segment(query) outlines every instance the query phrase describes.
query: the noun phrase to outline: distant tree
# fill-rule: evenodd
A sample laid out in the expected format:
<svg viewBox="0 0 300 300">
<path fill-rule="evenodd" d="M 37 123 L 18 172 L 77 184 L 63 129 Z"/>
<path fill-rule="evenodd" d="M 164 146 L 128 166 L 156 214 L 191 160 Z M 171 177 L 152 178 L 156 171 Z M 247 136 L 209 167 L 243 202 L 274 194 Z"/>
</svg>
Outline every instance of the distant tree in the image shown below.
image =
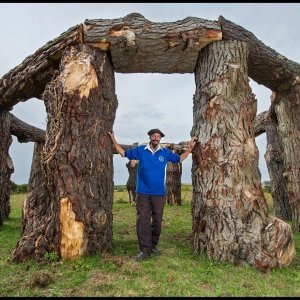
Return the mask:
<svg viewBox="0 0 300 300">
<path fill-rule="evenodd" d="M 263 181 L 263 185 L 264 191 L 269 192 L 270 194 L 271 190 L 271 185 L 270 181 Z"/>
</svg>

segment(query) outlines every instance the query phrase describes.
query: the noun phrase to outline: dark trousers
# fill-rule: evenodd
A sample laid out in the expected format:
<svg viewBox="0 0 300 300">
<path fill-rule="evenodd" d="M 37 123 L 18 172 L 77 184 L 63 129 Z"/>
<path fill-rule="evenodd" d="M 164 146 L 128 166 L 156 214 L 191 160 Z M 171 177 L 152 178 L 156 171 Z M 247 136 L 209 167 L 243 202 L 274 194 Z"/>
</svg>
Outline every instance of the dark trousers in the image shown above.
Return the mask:
<svg viewBox="0 0 300 300">
<path fill-rule="evenodd" d="M 139 246 L 140 250 L 146 252 L 150 252 L 152 247 L 158 244 L 161 231 L 161 227 L 164 207 L 165 203 L 165 196 L 155 196 L 149 195 L 137 194 L 136 201 L 136 228 Z"/>
</svg>

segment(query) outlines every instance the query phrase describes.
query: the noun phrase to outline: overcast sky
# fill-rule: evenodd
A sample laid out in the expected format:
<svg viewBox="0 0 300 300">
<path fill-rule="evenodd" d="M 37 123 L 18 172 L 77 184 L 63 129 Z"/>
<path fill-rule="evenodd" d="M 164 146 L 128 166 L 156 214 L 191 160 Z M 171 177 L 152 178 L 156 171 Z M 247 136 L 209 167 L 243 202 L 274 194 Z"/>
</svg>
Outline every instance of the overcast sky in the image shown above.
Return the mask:
<svg viewBox="0 0 300 300">
<path fill-rule="evenodd" d="M 299 33 L 300 11 L 300 3 L 167 3 L 85 3 L 0 3 L 1 40 L 0 55 L 0 78 L 49 41 L 55 38 L 73 26 L 82 23 L 87 19 L 110 19 L 123 17 L 130 13 L 137 12 L 143 15 L 147 19 L 154 22 L 171 22 L 181 20 L 189 16 L 210 20 L 216 20 L 221 15 L 250 31 L 265 44 L 291 60 L 300 63 L 300 42 Z M 193 97 L 195 91 L 194 74 L 123 74 L 115 73 L 116 91 L 119 104 L 117 111 L 114 127 L 115 134 L 118 142 L 123 144 L 140 143 L 148 141 L 147 131 L 152 128 L 160 128 L 166 135 L 161 142 L 177 142 L 189 140 L 193 117 L 192 113 Z M 33 143 L 19 143 L 14 136 L 10 150 L 10 154 L 13 160 L 15 170 L 10 179 L 19 184 L 28 182 L 32 158 Z M 46 114 L 43 102 L 36 99 L 31 99 L 25 102 L 17 104 L 11 112 L 25 122 L 43 129 L 46 129 Z M 268 109 L 270 102 L 271 90 L 250 80 L 250 84 L 258 102 L 258 113 Z M 128 177 L 126 165 L 127 159 L 114 155 L 114 176 L 115 184 L 125 184 Z M 260 153 L 259 165 L 262 176 L 262 182 L 269 179 L 264 157 L 266 149 L 266 138 L 264 134 L 255 139 Z M 190 156 L 183 164 L 182 183 L 191 183 L 191 167 L 192 161 Z"/>
</svg>

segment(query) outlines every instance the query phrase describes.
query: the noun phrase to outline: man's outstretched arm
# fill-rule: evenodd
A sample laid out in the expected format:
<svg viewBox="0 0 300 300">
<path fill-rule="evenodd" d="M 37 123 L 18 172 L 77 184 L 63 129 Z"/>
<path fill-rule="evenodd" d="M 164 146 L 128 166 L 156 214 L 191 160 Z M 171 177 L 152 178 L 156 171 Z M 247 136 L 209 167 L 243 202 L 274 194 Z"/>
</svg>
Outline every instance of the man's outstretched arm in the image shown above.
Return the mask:
<svg viewBox="0 0 300 300">
<path fill-rule="evenodd" d="M 189 143 L 189 147 L 180 157 L 180 162 L 181 162 L 188 157 L 188 156 L 192 151 L 196 143 L 196 139 L 194 136 Z"/>
<path fill-rule="evenodd" d="M 113 130 L 112 132 L 108 132 L 108 133 L 110 136 L 114 146 L 118 153 L 123 157 L 125 157 L 125 151 L 117 142 L 114 135 L 114 134 Z"/>
</svg>

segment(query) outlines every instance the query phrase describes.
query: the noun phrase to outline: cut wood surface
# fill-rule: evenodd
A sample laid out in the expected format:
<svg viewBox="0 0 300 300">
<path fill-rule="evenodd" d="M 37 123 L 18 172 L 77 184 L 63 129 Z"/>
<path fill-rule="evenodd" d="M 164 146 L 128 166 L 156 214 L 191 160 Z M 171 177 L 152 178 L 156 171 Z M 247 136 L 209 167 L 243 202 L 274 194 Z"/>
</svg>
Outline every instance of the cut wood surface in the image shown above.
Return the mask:
<svg viewBox="0 0 300 300">
<path fill-rule="evenodd" d="M 218 22 L 192 17 L 188 17 L 179 21 L 158 23 L 147 20 L 140 14 L 136 13 L 132 13 L 123 18 L 113 19 L 104 19 L 86 20 L 83 27 L 84 37 L 84 42 L 99 48 L 110 51 L 115 72 L 128 73 L 150 72 L 153 73 L 193 73 L 197 61 L 198 53 L 205 46 L 214 41 L 222 39 L 222 34 L 220 26 Z"/>
</svg>

